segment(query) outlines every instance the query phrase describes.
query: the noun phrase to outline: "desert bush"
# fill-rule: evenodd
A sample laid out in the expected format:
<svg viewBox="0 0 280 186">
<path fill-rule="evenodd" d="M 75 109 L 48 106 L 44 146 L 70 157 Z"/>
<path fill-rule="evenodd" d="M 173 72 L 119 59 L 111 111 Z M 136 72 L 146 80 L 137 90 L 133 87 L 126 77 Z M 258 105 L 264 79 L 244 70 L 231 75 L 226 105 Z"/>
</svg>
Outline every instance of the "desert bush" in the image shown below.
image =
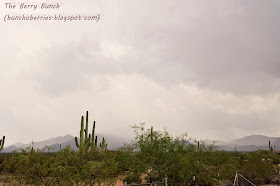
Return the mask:
<svg viewBox="0 0 280 186">
<path fill-rule="evenodd" d="M 10 183 L 15 181 L 23 185 L 75 185 L 101 183 L 106 183 L 104 182 L 112 183 L 116 180 L 117 172 L 117 163 L 114 156 L 106 152 L 94 151 L 96 152 L 89 152 L 86 156 L 74 151 L 67 147 L 57 153 L 47 153 L 33 150 L 29 151 L 23 150 L 22 152 L 14 153 L 6 160 L 4 161 L 2 165 L 4 173 L 8 175 L 5 180 Z M 97 157 L 96 159 L 92 159 L 92 157 Z"/>
<path fill-rule="evenodd" d="M 145 129 L 144 124 L 140 124 L 133 127 L 135 131 L 135 142 L 123 148 L 125 162 L 128 166 L 122 168 L 127 170 L 126 175 L 128 175 L 125 179 L 130 182 L 136 182 L 142 179 L 140 177 L 144 175 L 144 181 L 151 182 L 164 180 L 167 176 L 170 184 L 183 184 L 192 182 L 192 177 L 198 173 L 200 173 L 204 170 L 207 170 L 207 159 L 202 159 L 204 158 L 203 154 L 209 151 L 210 147 L 203 144 L 199 150 L 196 146 L 189 143 L 186 134 L 176 138 L 173 138 L 166 130 L 163 132 L 157 131 L 153 131 L 153 129 Z"/>
<path fill-rule="evenodd" d="M 144 124 L 132 126 L 135 132 L 135 138 L 134 142 L 125 146 L 122 150 L 122 152 L 118 158 L 120 171 L 122 171 L 126 177 L 123 179 L 131 183 L 163 181 L 166 176 L 170 184 L 189 184 L 193 182 L 193 176 L 196 177 L 196 183 L 200 185 L 216 185 L 219 183 L 233 182 L 236 171 L 238 172 L 253 182 L 258 184 L 263 183 L 270 183 L 278 172 L 279 166 L 277 166 L 280 160 L 279 155 L 273 154 L 266 151 L 257 151 L 248 153 L 234 152 L 227 152 L 219 150 L 218 146 L 206 144 L 202 142 L 196 145 L 189 143 L 190 139 L 185 135 L 175 138 L 170 135 L 166 130 L 164 132 L 158 131 L 153 131 L 153 129 L 146 129 Z"/>
</svg>

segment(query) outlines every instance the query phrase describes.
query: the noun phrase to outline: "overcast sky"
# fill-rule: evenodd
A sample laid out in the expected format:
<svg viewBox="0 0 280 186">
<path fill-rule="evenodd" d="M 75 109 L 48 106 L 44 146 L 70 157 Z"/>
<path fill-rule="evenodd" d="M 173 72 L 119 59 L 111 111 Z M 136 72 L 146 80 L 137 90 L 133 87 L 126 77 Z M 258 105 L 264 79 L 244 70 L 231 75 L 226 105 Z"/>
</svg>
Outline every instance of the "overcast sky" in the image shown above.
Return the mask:
<svg viewBox="0 0 280 186">
<path fill-rule="evenodd" d="M 191 0 L 141 0 L 137 1 L 125 0 L 120 1 L 110 0 L 87 0 L 81 1 L 65 0 L 61 10 L 54 10 L 49 13 L 69 12 L 80 13 L 101 13 L 103 17 L 98 23 L 85 21 L 66 23 L 52 21 L 30 22 L 3 22 L 3 16 L 12 11 L 0 6 L 0 77 L 0 136 L 6 135 L 6 145 L 21 142 L 37 141 L 66 134 L 79 135 L 80 125 L 80 118 L 88 109 L 91 123 L 95 119 L 97 123 L 96 129 L 98 133 L 120 136 L 127 138 L 132 137 L 133 133 L 129 125 L 142 122 L 161 130 L 166 127 L 174 136 L 188 131 L 190 136 L 199 139 L 230 140 L 252 134 L 260 134 L 280 137 L 280 0 L 215 0 L 209 1 Z"/>
</svg>

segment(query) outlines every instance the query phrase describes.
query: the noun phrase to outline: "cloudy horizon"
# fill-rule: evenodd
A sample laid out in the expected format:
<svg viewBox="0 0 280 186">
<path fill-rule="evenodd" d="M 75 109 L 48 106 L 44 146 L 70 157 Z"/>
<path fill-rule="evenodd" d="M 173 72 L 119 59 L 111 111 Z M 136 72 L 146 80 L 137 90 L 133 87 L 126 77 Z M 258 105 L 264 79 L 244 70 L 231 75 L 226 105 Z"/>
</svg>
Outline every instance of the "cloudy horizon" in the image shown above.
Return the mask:
<svg viewBox="0 0 280 186">
<path fill-rule="evenodd" d="M 89 122 L 97 121 L 97 132 L 127 138 L 133 137 L 133 132 L 128 125 L 143 123 L 160 130 L 166 127 L 171 134 L 178 135 L 187 132 L 189 136 L 199 139 L 209 139 L 227 141 L 248 135 L 257 134 L 280 137 L 280 50 L 280 1 L 274 0 L 265 1 L 257 0 L 216 0 L 207 2 L 198 0 L 175 0 L 137 1 L 87 0 L 82 3 L 71 0 L 64 2 L 64 11 L 80 12 L 100 12 L 103 16 L 99 22 L 87 22 L 83 21 L 67 23 L 49 22 L 0 22 L 0 81 L 1 85 L 0 102 L 0 136 L 6 135 L 6 146 L 19 142 L 38 141 L 67 134 L 78 136 L 80 128 L 80 117 L 89 111 Z M 1 5 L 0 12 L 1 17 L 9 11 Z"/>
</svg>

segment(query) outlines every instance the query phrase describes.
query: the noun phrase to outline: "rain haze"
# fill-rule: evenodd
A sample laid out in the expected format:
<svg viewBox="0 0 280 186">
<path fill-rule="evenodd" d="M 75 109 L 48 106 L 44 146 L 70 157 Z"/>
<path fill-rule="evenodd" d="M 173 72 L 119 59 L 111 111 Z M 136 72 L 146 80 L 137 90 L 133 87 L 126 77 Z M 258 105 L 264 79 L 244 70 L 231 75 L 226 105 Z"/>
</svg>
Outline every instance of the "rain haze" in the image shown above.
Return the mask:
<svg viewBox="0 0 280 186">
<path fill-rule="evenodd" d="M 211 1 L 191 0 L 143 0 L 139 1 L 89 0 L 82 1 L 66 0 L 62 11 L 81 12 L 101 12 L 103 17 L 97 22 L 78 21 L 72 22 L 39 21 L 35 22 L 8 22 L 0 21 L 0 136 L 6 135 L 6 145 L 22 142 L 38 141 L 68 134 L 78 137 L 80 128 L 80 117 L 89 111 L 89 122 L 95 120 L 98 133 L 129 138 L 133 138 L 133 132 L 129 126 L 143 122 L 157 130 L 165 128 L 174 136 L 187 132 L 192 137 L 199 139 L 228 140 L 253 134 L 261 134 L 271 136 L 280 136 L 280 21 L 280 1 L 276 0 L 215 0 Z M 1 7 L 0 12 L 1 17 L 10 10 Z"/>
</svg>

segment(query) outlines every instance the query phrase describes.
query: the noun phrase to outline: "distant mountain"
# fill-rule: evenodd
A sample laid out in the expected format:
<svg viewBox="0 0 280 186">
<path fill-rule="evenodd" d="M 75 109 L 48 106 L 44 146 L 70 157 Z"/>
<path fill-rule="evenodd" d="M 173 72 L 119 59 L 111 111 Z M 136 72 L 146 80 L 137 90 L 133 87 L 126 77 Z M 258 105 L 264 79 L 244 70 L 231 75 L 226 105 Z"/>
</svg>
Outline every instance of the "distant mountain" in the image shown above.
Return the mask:
<svg viewBox="0 0 280 186">
<path fill-rule="evenodd" d="M 268 144 L 270 140 L 272 144 L 274 142 L 279 138 L 277 137 L 271 137 L 260 135 L 250 135 L 252 136 L 247 136 L 242 138 L 236 139 L 226 143 L 224 144 L 231 145 L 237 145 L 242 146 L 251 145 L 260 146 L 264 146 L 268 145 Z"/>
<path fill-rule="evenodd" d="M 79 150 L 76 146 L 74 137 L 68 134 L 68 135 L 56 137 L 57 138 L 52 138 L 42 141 L 38 142 L 34 142 L 34 146 L 33 147 L 36 149 L 42 149 L 46 146 L 50 147 L 51 151 L 57 151 L 60 149 L 60 145 L 61 143 L 61 148 L 64 148 L 70 145 L 70 147 L 74 150 Z M 98 144 L 101 142 L 103 137 L 105 138 L 106 142 L 108 145 L 108 149 L 113 150 L 121 147 L 125 144 L 123 143 L 128 143 L 131 141 L 122 138 L 108 135 L 101 135 L 97 134 L 98 138 Z M 2 152 L 5 153 L 6 152 L 12 152 L 19 149 L 25 149 L 28 147 L 32 146 L 32 143 L 32 142 L 27 144 L 17 143 L 10 146 L 5 147 Z"/>
<path fill-rule="evenodd" d="M 218 146 L 222 149 L 226 151 L 234 151 L 235 149 L 238 151 L 243 151 L 245 152 L 259 150 L 267 150 L 269 145 L 269 141 L 271 142 L 271 146 L 274 148 L 275 146 L 275 150 L 280 150 L 280 138 L 276 137 L 270 137 L 262 135 L 251 135 L 245 137 L 236 139 L 228 142 L 219 141 L 215 144 Z M 207 143 L 210 144 L 214 141 L 208 140 L 207 139 Z"/>
<path fill-rule="evenodd" d="M 3 150 L 2 149 L 1 153 L 5 153 L 12 152 L 18 149 L 19 149 L 19 147 L 11 145 L 12 146 L 4 147 Z"/>
<path fill-rule="evenodd" d="M 66 135 L 64 136 L 60 136 L 55 138 L 51 138 L 43 141 L 35 142 L 33 143 L 33 147 L 36 149 L 42 149 L 46 146 L 50 146 L 54 144 L 55 143 L 64 143 L 74 138 L 74 137 L 70 135 Z M 25 144 L 21 143 L 17 143 L 10 146 L 5 147 L 2 152 L 12 152 L 19 149 L 25 149 L 32 146 L 32 141 L 31 143 Z"/>
<path fill-rule="evenodd" d="M 72 147 L 70 148 L 76 151 L 78 151 L 78 148 L 76 146 L 74 136 L 72 139 L 66 142 L 61 144 L 61 147 L 62 149 L 68 146 Z M 60 150 L 60 144 L 56 143 L 50 146 L 52 148 L 50 149 L 54 149 L 51 151 L 56 151 Z"/>
<path fill-rule="evenodd" d="M 43 141 L 35 142 L 34 143 L 33 147 L 36 149 L 41 149 L 45 147 L 46 146 L 50 146 L 54 144 L 55 143 L 64 143 L 72 139 L 74 137 L 70 135 L 65 135 L 64 137 L 60 136 L 55 138 L 51 138 Z M 32 141 L 31 143 L 25 144 L 18 146 L 20 148 L 24 149 L 28 147 L 32 146 Z"/>
</svg>

